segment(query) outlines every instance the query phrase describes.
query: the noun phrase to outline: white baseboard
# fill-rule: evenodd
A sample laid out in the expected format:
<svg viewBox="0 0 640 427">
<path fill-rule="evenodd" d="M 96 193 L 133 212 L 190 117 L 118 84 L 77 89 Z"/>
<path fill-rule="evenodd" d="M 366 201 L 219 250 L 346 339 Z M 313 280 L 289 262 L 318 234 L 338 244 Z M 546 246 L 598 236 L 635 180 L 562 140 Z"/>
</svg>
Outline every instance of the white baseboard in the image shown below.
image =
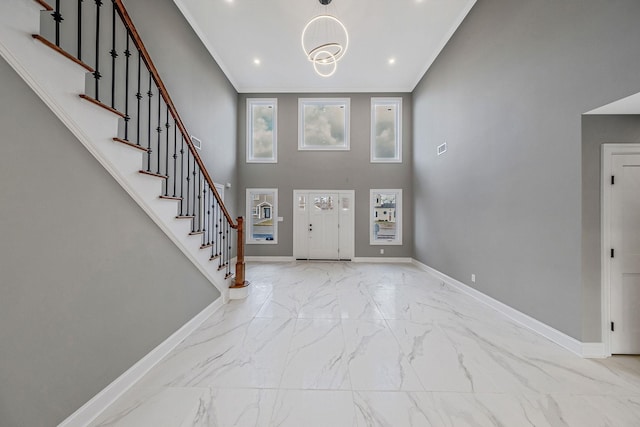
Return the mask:
<svg viewBox="0 0 640 427">
<path fill-rule="evenodd" d="M 245 256 L 245 262 L 291 262 L 295 261 L 295 258 L 291 256 Z"/>
<path fill-rule="evenodd" d="M 86 426 L 95 419 L 116 400 L 120 397 L 175 348 L 190 334 L 194 331 L 223 305 L 223 297 L 219 298 L 203 310 L 125 372 L 61 423 L 57 427 L 77 427 Z"/>
<path fill-rule="evenodd" d="M 604 343 L 600 342 L 595 342 L 591 343 L 582 343 L 582 356 L 585 358 L 606 358 L 610 356 L 605 351 L 605 347 Z"/>
<path fill-rule="evenodd" d="M 413 259 L 409 257 L 354 257 L 351 262 L 362 263 L 412 263 Z"/>
<path fill-rule="evenodd" d="M 512 320 L 561 346 L 575 354 L 581 357 L 588 358 L 600 358 L 605 357 L 604 352 L 604 345 L 601 343 L 584 343 L 568 335 L 501 302 L 477 290 L 430 267 L 414 259 L 413 264 L 438 278 L 447 284 L 463 292 L 499 312 Z"/>
</svg>

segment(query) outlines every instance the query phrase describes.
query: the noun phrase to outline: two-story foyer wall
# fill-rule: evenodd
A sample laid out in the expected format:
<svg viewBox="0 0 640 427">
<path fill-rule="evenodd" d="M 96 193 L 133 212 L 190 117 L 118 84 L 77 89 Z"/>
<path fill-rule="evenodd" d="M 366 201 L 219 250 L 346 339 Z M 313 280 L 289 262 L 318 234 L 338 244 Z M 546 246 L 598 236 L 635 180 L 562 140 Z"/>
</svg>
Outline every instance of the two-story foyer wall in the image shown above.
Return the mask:
<svg viewBox="0 0 640 427">
<path fill-rule="evenodd" d="M 278 215 L 283 218 L 278 227 L 278 244 L 247 245 L 246 254 L 252 256 L 293 256 L 293 189 L 343 190 L 355 190 L 355 257 L 412 257 L 413 235 L 411 149 L 412 136 L 411 131 L 412 100 L 410 93 L 341 93 L 335 94 L 319 93 L 313 94 L 240 94 L 238 101 L 238 177 L 237 196 L 239 214 L 245 215 L 243 203 L 246 188 L 279 188 Z M 350 98 L 350 151 L 298 151 L 298 98 Z M 371 97 L 402 97 L 402 142 L 403 162 L 394 164 L 370 163 Z M 278 103 L 277 141 L 278 145 L 278 162 L 274 164 L 246 164 L 246 98 L 276 98 Z M 403 246 L 369 246 L 369 190 L 375 188 L 403 188 Z M 382 247 L 385 251 L 384 255 L 379 255 Z"/>
</svg>

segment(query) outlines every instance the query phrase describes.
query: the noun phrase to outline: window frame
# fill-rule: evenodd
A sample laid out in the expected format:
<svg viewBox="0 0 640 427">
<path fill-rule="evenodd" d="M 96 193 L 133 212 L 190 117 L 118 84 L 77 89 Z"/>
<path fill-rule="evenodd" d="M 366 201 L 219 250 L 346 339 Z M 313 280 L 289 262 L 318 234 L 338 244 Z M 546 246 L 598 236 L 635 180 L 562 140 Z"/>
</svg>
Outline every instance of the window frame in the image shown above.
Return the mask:
<svg viewBox="0 0 640 427">
<path fill-rule="evenodd" d="M 403 233 L 402 220 L 403 216 L 402 203 L 402 189 L 370 189 L 369 219 L 370 227 L 369 233 L 370 235 L 370 245 L 403 245 Z M 376 238 L 375 227 L 376 226 L 375 213 L 376 206 L 375 201 L 377 194 L 395 194 L 395 202 L 394 213 L 396 228 L 395 239 L 382 239 Z"/>
<path fill-rule="evenodd" d="M 246 188 L 246 213 L 245 215 L 247 219 L 245 233 L 246 235 L 245 244 L 278 244 L 278 188 Z M 257 214 L 259 217 L 262 204 L 257 204 L 254 208 L 253 203 L 260 200 L 260 197 L 255 198 L 255 195 L 263 194 L 272 193 L 273 202 L 271 205 L 270 215 L 273 225 L 273 240 L 261 239 L 254 238 L 253 227 L 254 227 L 253 220 Z"/>
<path fill-rule="evenodd" d="M 371 129 L 370 152 L 370 163 L 402 163 L 402 109 L 403 97 L 371 97 Z M 377 120 L 376 107 L 380 107 L 383 106 L 396 106 L 395 117 L 395 156 L 392 158 L 380 158 L 376 157 L 377 135 Z"/>
<path fill-rule="evenodd" d="M 298 98 L 298 151 L 350 151 L 350 98 Z M 341 106 L 344 110 L 344 130 L 343 128 L 344 142 L 340 145 L 312 145 L 306 143 L 306 132 L 305 107 L 310 105 Z"/>
<path fill-rule="evenodd" d="M 277 163 L 277 123 L 278 119 L 277 98 L 247 98 L 246 109 L 246 163 Z M 254 157 L 254 134 L 253 130 L 254 114 L 254 106 L 271 106 L 273 109 L 272 134 L 272 156 L 268 157 Z"/>
</svg>

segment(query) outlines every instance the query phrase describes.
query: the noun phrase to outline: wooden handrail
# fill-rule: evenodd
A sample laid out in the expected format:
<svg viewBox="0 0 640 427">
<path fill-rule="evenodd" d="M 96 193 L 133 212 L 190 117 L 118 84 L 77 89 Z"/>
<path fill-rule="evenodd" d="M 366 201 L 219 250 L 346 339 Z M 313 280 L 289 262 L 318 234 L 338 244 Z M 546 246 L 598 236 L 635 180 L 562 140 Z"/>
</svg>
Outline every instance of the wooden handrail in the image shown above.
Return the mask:
<svg viewBox="0 0 640 427">
<path fill-rule="evenodd" d="M 142 59 L 147 66 L 150 73 L 173 118 L 178 126 L 187 145 L 215 197 L 225 217 L 230 225 L 232 229 L 238 229 L 238 223 L 234 222 L 215 187 L 214 183 L 204 165 L 204 164 L 191 140 L 190 134 L 188 133 L 166 88 L 138 32 L 121 0 L 112 0 L 116 6 L 117 11 L 130 34 L 134 43 L 139 50 L 141 54 Z"/>
</svg>

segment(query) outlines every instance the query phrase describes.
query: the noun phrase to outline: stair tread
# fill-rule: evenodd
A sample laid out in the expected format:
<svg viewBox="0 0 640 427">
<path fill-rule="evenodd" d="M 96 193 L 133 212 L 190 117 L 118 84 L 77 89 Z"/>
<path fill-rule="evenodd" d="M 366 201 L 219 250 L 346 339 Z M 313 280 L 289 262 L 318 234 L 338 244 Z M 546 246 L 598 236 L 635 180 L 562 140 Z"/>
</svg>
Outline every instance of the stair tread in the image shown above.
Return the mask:
<svg viewBox="0 0 640 427">
<path fill-rule="evenodd" d="M 148 153 L 148 149 L 137 144 L 131 142 L 125 139 L 123 139 L 115 137 L 114 139 L 113 137 L 113 141 L 121 143 L 131 147 Z"/>
<path fill-rule="evenodd" d="M 80 94 L 79 97 L 90 102 L 106 110 L 123 118 L 127 117 L 126 116 L 125 114 L 96 99 L 85 94 Z"/>
<path fill-rule="evenodd" d="M 144 170 L 139 170 L 139 173 L 151 176 L 157 177 L 163 179 L 168 179 L 168 176 Z"/>
<path fill-rule="evenodd" d="M 86 69 L 88 72 L 93 73 L 95 70 L 90 66 L 77 58 L 63 49 L 51 42 L 45 38 L 38 34 L 32 34 L 32 37 L 45 45 L 79 65 Z"/>
<path fill-rule="evenodd" d="M 159 196 L 160 199 L 171 200 L 175 200 L 179 201 L 183 199 L 180 197 L 168 196 L 163 195 Z"/>
</svg>

